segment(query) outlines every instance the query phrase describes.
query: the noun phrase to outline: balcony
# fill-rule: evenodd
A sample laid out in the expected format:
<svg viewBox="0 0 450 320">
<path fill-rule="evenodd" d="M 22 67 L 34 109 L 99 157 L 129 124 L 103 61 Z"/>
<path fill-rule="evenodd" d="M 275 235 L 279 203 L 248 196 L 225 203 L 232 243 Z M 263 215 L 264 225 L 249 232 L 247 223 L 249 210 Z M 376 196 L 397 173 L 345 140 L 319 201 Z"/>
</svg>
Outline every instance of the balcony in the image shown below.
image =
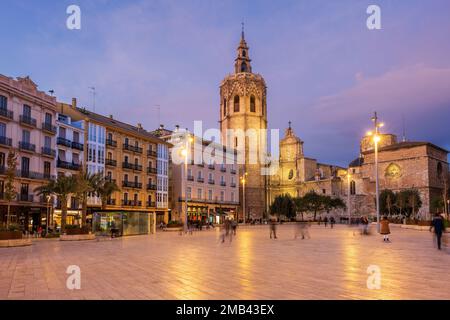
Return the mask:
<svg viewBox="0 0 450 320">
<path fill-rule="evenodd" d="M 117 147 L 117 141 L 115 140 L 109 139 L 104 140 L 106 141 L 106 146 L 113 147 L 113 148 Z"/>
<path fill-rule="evenodd" d="M 204 163 L 201 163 L 196 165 L 200 166 L 198 167 L 204 167 Z"/>
<path fill-rule="evenodd" d="M 108 176 L 106 176 L 105 179 L 105 181 L 112 183 L 116 183 L 116 179 L 112 179 L 112 177 Z"/>
<path fill-rule="evenodd" d="M 236 174 L 236 170 L 234 169 L 230 169 L 230 173 L 232 174 Z"/>
<path fill-rule="evenodd" d="M 33 202 L 34 196 L 31 194 L 26 194 L 18 193 L 16 199 L 21 202 Z"/>
<path fill-rule="evenodd" d="M 214 164 L 209 164 L 208 167 L 209 169 L 214 170 L 215 170 L 215 168 Z"/>
<path fill-rule="evenodd" d="M 188 181 L 194 181 L 194 177 L 192 175 L 188 175 L 187 178 Z"/>
<path fill-rule="evenodd" d="M 129 151 L 136 153 L 140 153 L 141 154 L 143 153 L 143 149 L 141 147 L 137 147 L 129 144 L 123 144 L 123 149 Z"/>
<path fill-rule="evenodd" d="M 105 159 L 105 165 L 108 166 L 116 167 L 117 165 L 117 160 L 110 159 L 106 158 L 108 159 Z"/>
<path fill-rule="evenodd" d="M 222 186 L 226 186 L 226 182 L 225 181 L 221 181 L 220 184 Z"/>
<path fill-rule="evenodd" d="M 152 208 L 156 207 L 156 202 L 152 201 L 147 201 L 146 204 L 147 207 L 154 207 Z"/>
<path fill-rule="evenodd" d="M 197 180 L 197 182 L 202 183 L 204 183 L 204 178 L 200 177 L 198 177 Z"/>
<path fill-rule="evenodd" d="M 115 207 L 116 203 L 116 199 L 107 199 L 107 200 L 106 204 L 109 205 L 114 205 Z"/>
<path fill-rule="evenodd" d="M 69 140 L 63 137 L 58 137 L 57 140 L 57 144 L 60 145 L 65 146 L 70 148 L 71 146 L 72 148 L 72 142 Z"/>
<path fill-rule="evenodd" d="M 7 109 L 1 108 L 0 109 L 0 118 L 6 119 L 8 120 L 12 120 L 13 118 L 13 111 Z"/>
<path fill-rule="evenodd" d="M 157 157 L 157 151 L 152 150 L 148 150 L 147 152 L 147 156 L 150 157 Z"/>
<path fill-rule="evenodd" d="M 122 187 L 138 189 L 142 189 L 142 183 L 130 181 L 123 181 L 122 183 Z"/>
<path fill-rule="evenodd" d="M 147 184 L 147 190 L 156 190 L 157 189 L 157 185 L 155 184 Z"/>
<path fill-rule="evenodd" d="M 59 168 L 73 170 L 77 171 L 80 170 L 81 166 L 80 164 L 72 163 L 74 162 L 69 162 L 61 160 L 58 159 L 57 163 L 57 167 Z"/>
<path fill-rule="evenodd" d="M 36 119 L 33 118 L 29 116 L 25 115 L 20 115 L 19 118 L 19 122 L 23 125 L 24 125 L 32 127 L 36 127 L 37 125 Z"/>
<path fill-rule="evenodd" d="M 4 136 L 0 136 L 0 145 L 2 145 L 10 147 L 12 146 L 12 139 Z"/>
<path fill-rule="evenodd" d="M 41 180 L 54 180 L 55 178 L 55 176 L 51 175 L 48 173 L 42 173 L 26 170 L 16 170 L 16 176 L 22 178 L 32 179 Z"/>
<path fill-rule="evenodd" d="M 42 130 L 47 132 L 51 134 L 56 134 L 57 130 L 56 126 L 52 125 L 52 124 L 47 122 L 43 122 L 42 125 Z"/>
<path fill-rule="evenodd" d="M 52 157 L 50 158 L 55 158 L 56 156 L 56 150 L 52 149 L 48 147 L 42 147 L 41 149 L 41 153 L 43 156 Z"/>
<path fill-rule="evenodd" d="M 123 162 L 122 164 L 122 168 L 127 169 L 138 171 L 142 171 L 142 165 L 135 164 L 127 162 Z"/>
<path fill-rule="evenodd" d="M 230 186 L 234 188 L 236 187 L 236 183 L 230 183 Z"/>
<path fill-rule="evenodd" d="M 36 151 L 36 147 L 35 145 L 28 142 L 20 141 L 19 142 L 19 149 L 23 151 L 35 152 Z"/>
<path fill-rule="evenodd" d="M 147 173 L 150 174 L 157 174 L 157 168 L 153 167 L 147 167 Z"/>
<path fill-rule="evenodd" d="M 122 206 L 142 206 L 142 201 L 128 200 L 122 200 Z"/>
<path fill-rule="evenodd" d="M 216 182 L 212 179 L 209 179 L 208 182 L 209 184 L 214 185 L 215 183 Z"/>
<path fill-rule="evenodd" d="M 84 147 L 84 145 L 78 142 L 72 141 L 71 146 L 73 149 L 77 149 L 78 150 L 83 151 Z"/>
<path fill-rule="evenodd" d="M 221 172 L 226 172 L 226 167 L 222 166 L 220 169 Z"/>
</svg>

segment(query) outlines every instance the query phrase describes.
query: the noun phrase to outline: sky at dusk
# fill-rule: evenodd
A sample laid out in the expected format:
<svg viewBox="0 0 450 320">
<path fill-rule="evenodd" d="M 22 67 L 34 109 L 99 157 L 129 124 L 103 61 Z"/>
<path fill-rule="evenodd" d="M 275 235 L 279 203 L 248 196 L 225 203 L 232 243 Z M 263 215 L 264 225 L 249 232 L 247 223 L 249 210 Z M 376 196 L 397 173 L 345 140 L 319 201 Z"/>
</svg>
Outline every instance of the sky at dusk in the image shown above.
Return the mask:
<svg viewBox="0 0 450 320">
<path fill-rule="evenodd" d="M 360 139 L 371 126 L 370 118 L 375 109 L 385 123 L 384 132 L 402 135 L 402 123 L 404 118 L 407 139 L 431 142 L 450 150 L 450 0 L 369 0 L 341 0 L 219 1 L 163 0 L 159 1 L 91 0 L 78 1 L 52 0 L 0 0 L 0 74 L 13 77 L 29 75 L 42 91 L 53 89 L 59 101 L 69 102 L 76 96 L 80 105 L 92 110 L 92 96 L 88 88 L 95 85 L 97 91 L 96 112 L 134 124 L 141 123 L 148 130 L 155 129 L 160 122 L 171 128 L 176 124 L 193 129 L 193 120 L 204 120 L 204 128 L 217 127 L 219 116 L 219 86 L 222 79 L 232 71 L 243 20 L 254 72 L 264 76 L 268 89 L 268 127 L 284 130 L 290 120 L 296 133 L 304 142 L 305 154 L 322 162 L 346 166 L 358 153 Z M 81 7 L 81 30 L 67 30 L 66 25 L 66 7 L 75 3 Z M 381 30 L 368 30 L 366 26 L 366 9 L 372 3 L 381 7 Z M 160 119 L 156 105 L 160 105 Z"/>
</svg>

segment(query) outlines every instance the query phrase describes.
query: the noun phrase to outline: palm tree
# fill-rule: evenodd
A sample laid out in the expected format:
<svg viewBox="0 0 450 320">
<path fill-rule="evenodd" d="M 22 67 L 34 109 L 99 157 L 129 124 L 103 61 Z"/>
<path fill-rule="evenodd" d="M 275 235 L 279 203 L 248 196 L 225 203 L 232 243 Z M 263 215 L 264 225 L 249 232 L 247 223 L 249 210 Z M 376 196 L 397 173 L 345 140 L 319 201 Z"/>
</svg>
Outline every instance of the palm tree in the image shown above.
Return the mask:
<svg viewBox="0 0 450 320">
<path fill-rule="evenodd" d="M 82 204 L 82 226 L 86 225 L 87 206 L 88 194 L 91 193 L 98 194 L 99 188 L 103 179 L 102 173 L 98 173 L 94 174 L 82 170 L 76 177 L 77 184 L 76 187 L 76 194 L 77 198 L 81 200 Z"/>
<path fill-rule="evenodd" d="M 102 179 L 102 180 L 97 191 L 98 194 L 101 199 L 102 206 L 102 210 L 106 210 L 107 201 L 111 196 L 114 192 L 120 191 L 120 189 L 116 184 L 115 182 L 104 179 Z"/>
<path fill-rule="evenodd" d="M 70 195 L 75 193 L 77 184 L 76 178 L 73 176 L 59 176 L 56 181 L 52 180 L 48 184 L 37 187 L 34 191 L 39 195 L 55 195 L 61 203 L 61 232 L 63 233 L 65 230 L 67 215 L 67 203 Z"/>
</svg>

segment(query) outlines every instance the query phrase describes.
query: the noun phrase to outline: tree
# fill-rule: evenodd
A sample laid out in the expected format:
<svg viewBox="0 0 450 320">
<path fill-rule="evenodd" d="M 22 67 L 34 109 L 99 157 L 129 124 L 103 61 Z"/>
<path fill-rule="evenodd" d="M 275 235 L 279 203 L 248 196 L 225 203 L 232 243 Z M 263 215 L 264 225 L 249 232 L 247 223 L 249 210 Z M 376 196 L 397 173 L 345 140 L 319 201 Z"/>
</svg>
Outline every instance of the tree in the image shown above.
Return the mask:
<svg viewBox="0 0 450 320">
<path fill-rule="evenodd" d="M 324 198 L 323 196 L 318 194 L 314 191 L 309 192 L 303 196 L 304 205 L 307 210 L 308 211 L 313 212 L 314 216 L 313 215 L 314 222 L 316 219 L 317 212 L 319 212 L 325 209 L 325 203 Z"/>
<path fill-rule="evenodd" d="M 297 197 L 293 199 L 296 206 L 296 212 L 299 212 L 301 215 L 301 219 L 304 220 L 304 213 L 308 211 L 308 209 L 305 202 L 303 197 Z"/>
<path fill-rule="evenodd" d="M 329 212 L 332 210 L 340 209 L 344 209 L 345 210 L 347 206 L 346 205 L 344 201 L 341 198 L 337 197 L 333 198 L 329 196 L 323 196 L 325 204 L 324 203 L 325 209 L 328 213 Z"/>
<path fill-rule="evenodd" d="M 102 173 L 93 174 L 83 170 L 76 176 L 76 189 L 75 193 L 77 198 L 81 200 L 82 206 L 82 226 L 86 226 L 87 206 L 88 194 L 91 193 L 98 194 L 99 188 L 102 182 L 103 178 Z"/>
<path fill-rule="evenodd" d="M 392 190 L 388 189 L 383 189 L 379 196 L 380 206 L 380 212 L 383 214 L 391 215 L 393 214 L 393 210 L 394 204 L 396 201 L 396 196 L 394 192 Z"/>
<path fill-rule="evenodd" d="M 51 194 L 57 197 L 61 204 L 61 232 L 64 233 L 65 229 L 67 217 L 67 203 L 70 195 L 76 193 L 77 189 L 77 179 L 73 176 L 59 176 L 56 181 L 52 180 L 45 185 L 40 186 L 35 189 L 35 192 L 39 195 L 46 195 Z"/>
<path fill-rule="evenodd" d="M 120 188 L 115 184 L 117 183 L 104 179 L 103 178 L 99 185 L 97 190 L 98 194 L 101 199 L 102 206 L 102 210 L 106 210 L 107 201 L 115 191 L 120 191 Z"/>
<path fill-rule="evenodd" d="M 10 222 L 10 210 L 11 202 L 17 197 L 16 192 L 14 184 L 15 177 L 17 164 L 17 156 L 14 151 L 10 151 L 8 154 L 7 160 L 6 181 L 4 195 L 5 199 L 7 202 L 7 218 L 6 227 L 8 231 Z"/>
<path fill-rule="evenodd" d="M 270 207 L 270 212 L 275 215 L 279 216 L 283 215 L 290 219 L 296 216 L 296 209 L 295 204 L 292 198 L 289 194 L 281 194 L 283 195 L 278 195 L 274 200 Z"/>
<path fill-rule="evenodd" d="M 404 216 L 409 217 L 416 214 L 418 210 L 422 205 L 422 200 L 421 202 L 420 194 L 417 189 L 407 189 L 396 193 L 395 196 L 396 200 L 395 205 L 399 210 L 399 214 Z"/>
</svg>

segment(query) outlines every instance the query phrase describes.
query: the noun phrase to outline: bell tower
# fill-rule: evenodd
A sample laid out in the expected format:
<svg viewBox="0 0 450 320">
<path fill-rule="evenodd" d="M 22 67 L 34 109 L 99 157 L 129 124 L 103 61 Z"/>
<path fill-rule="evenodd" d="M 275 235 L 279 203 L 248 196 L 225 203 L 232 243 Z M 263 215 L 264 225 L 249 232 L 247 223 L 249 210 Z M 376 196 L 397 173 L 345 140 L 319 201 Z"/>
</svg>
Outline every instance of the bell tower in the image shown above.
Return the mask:
<svg viewBox="0 0 450 320">
<path fill-rule="evenodd" d="M 234 66 L 234 73 L 225 77 L 220 86 L 220 124 L 222 144 L 237 149 L 242 154 L 243 162 L 239 166 L 239 176 L 241 177 L 247 173 L 245 180 L 245 217 L 255 219 L 264 218 L 266 213 L 266 176 L 263 170 L 267 153 L 267 131 L 266 83 L 261 75 L 253 73 L 251 63 L 248 46 L 245 40 L 244 32 L 242 28 L 241 38 L 237 50 L 237 55 Z M 243 218 L 243 186 L 240 179 L 240 194 L 241 212 L 238 217 Z M 243 132 L 246 136 L 242 139 L 230 134 L 230 131 L 234 133 Z"/>
</svg>

